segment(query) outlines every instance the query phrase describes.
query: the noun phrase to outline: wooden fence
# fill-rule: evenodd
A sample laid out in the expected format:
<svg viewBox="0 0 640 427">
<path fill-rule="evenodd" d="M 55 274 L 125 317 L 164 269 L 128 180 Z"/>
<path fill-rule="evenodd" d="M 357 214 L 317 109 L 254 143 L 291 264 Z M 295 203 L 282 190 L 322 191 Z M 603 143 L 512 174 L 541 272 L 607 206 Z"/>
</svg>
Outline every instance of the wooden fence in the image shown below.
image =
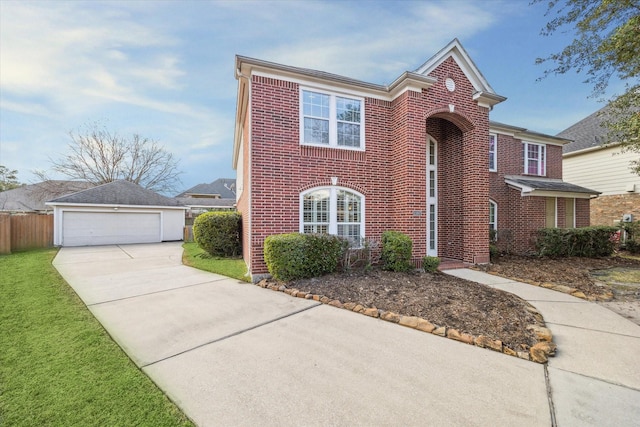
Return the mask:
<svg viewBox="0 0 640 427">
<path fill-rule="evenodd" d="M 0 213 L 0 254 L 8 254 L 15 251 L 38 248 L 45 248 L 53 246 L 53 215 L 49 214 L 18 214 Z"/>
</svg>

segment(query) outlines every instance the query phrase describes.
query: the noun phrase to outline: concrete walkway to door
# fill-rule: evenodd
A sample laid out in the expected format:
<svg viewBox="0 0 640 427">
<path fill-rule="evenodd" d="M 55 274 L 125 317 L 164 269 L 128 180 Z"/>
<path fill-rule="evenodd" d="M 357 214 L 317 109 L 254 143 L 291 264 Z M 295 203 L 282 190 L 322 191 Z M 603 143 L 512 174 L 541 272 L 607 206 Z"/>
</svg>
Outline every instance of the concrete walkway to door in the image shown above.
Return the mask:
<svg viewBox="0 0 640 427">
<path fill-rule="evenodd" d="M 181 265 L 182 248 L 178 243 L 72 248 L 62 248 L 53 264 L 106 329 L 137 364 L 200 426 L 227 425 L 297 426 L 302 425 L 433 425 L 466 426 L 504 425 L 553 426 L 555 417 L 548 391 L 564 393 L 561 405 L 579 405 L 566 396 L 576 389 L 591 390 L 600 397 L 600 415 L 588 420 L 579 418 L 583 415 L 591 417 L 592 411 L 577 406 L 564 408 L 571 414 L 563 425 L 632 425 L 640 416 L 640 393 L 635 386 L 621 387 L 594 381 L 587 375 L 569 376 L 562 366 L 558 366 L 558 379 L 547 384 L 545 366 L 427 334 L 384 321 L 264 289 L 231 279 Z M 592 362 L 604 368 L 606 360 Z"/>
</svg>

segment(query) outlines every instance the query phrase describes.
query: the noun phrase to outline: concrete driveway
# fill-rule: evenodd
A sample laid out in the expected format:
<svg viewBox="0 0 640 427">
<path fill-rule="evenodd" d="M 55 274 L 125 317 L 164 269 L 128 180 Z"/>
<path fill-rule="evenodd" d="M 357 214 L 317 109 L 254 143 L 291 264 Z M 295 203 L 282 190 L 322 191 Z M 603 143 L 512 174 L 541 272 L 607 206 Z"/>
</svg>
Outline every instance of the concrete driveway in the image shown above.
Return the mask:
<svg viewBox="0 0 640 427">
<path fill-rule="evenodd" d="M 137 364 L 200 426 L 219 425 L 309 426 L 316 425 L 442 425 L 465 426 L 507 425 L 548 426 L 556 423 L 545 366 L 431 335 L 365 316 L 272 291 L 181 265 L 181 243 L 73 248 L 62 248 L 53 263 L 105 328 Z M 588 375 L 568 376 L 563 366 L 559 366 L 557 382 L 567 421 L 561 425 L 614 425 L 633 425 L 640 417 L 638 390 L 595 384 Z M 579 417 L 593 412 L 570 407 L 572 387 L 603 393 L 604 416 L 585 421 Z M 622 404 L 609 403 L 619 396 Z"/>
</svg>

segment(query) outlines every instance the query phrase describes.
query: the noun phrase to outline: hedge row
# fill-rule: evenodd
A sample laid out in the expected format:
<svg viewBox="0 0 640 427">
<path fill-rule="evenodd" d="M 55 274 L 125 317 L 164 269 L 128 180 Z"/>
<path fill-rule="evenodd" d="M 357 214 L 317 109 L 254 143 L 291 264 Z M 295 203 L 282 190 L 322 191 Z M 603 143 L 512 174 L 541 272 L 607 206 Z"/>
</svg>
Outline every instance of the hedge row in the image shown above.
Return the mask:
<svg viewBox="0 0 640 427">
<path fill-rule="evenodd" d="M 604 226 L 594 226 L 572 229 L 548 228 L 538 229 L 536 245 L 539 255 L 543 256 L 560 257 L 578 256 L 579 257 L 595 257 L 608 256 L 612 254 L 615 248 L 615 235 L 618 230 L 618 227 Z"/>
</svg>

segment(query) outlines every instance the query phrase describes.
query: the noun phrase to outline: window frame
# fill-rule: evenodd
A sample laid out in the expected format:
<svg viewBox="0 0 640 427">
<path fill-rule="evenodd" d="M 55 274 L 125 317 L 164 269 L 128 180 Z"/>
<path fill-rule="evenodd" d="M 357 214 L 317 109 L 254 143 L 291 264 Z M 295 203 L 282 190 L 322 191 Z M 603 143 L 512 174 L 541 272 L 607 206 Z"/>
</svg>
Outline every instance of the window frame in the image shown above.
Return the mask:
<svg viewBox="0 0 640 427">
<path fill-rule="evenodd" d="M 498 203 L 491 199 L 489 199 L 489 227 L 490 233 L 492 230 L 495 231 L 493 241 L 497 241 L 497 234 L 498 228 L 497 230 L 498 220 Z M 493 223 L 491 220 L 491 209 L 493 206 Z M 493 229 L 492 227 L 493 224 Z"/>
<path fill-rule="evenodd" d="M 547 154 L 546 145 L 532 142 L 523 141 L 524 174 L 534 176 L 546 176 L 546 168 Z M 529 160 L 536 160 L 537 164 L 536 173 L 530 173 L 528 165 Z M 539 149 L 537 157 L 529 157 L 529 146 L 535 146 Z"/>
<path fill-rule="evenodd" d="M 495 133 L 489 133 L 489 171 L 492 172 L 497 172 L 497 159 L 498 161 L 497 155 L 498 135 Z M 491 140 L 492 136 L 494 139 L 493 150 L 491 150 Z M 492 157 L 493 155 L 493 168 L 491 164 L 491 163 Z"/>
<path fill-rule="evenodd" d="M 358 151 L 365 151 L 365 100 L 363 97 L 343 92 L 337 92 L 305 86 L 300 86 L 299 91 L 299 139 L 300 145 L 331 148 Z M 304 113 L 304 92 L 310 92 L 322 95 L 329 96 L 329 144 L 322 143 L 306 142 L 305 139 L 304 125 L 305 117 L 318 118 L 314 116 L 306 116 Z M 359 146 L 338 145 L 338 123 L 356 123 L 337 119 L 337 98 L 344 98 L 360 102 L 359 142 Z"/>
<path fill-rule="evenodd" d="M 338 191 L 344 191 L 353 194 L 359 198 L 360 208 L 360 219 L 359 223 L 360 233 L 360 241 L 355 246 L 359 248 L 365 238 L 365 207 L 366 199 L 363 194 L 348 187 L 336 186 L 321 186 L 306 190 L 300 193 L 299 200 L 299 232 L 305 234 L 304 228 L 306 224 L 304 220 L 304 199 L 306 195 L 318 191 L 329 190 L 329 222 L 327 228 L 327 234 L 338 236 L 338 225 L 354 225 L 354 221 L 346 221 L 338 222 Z"/>
</svg>

